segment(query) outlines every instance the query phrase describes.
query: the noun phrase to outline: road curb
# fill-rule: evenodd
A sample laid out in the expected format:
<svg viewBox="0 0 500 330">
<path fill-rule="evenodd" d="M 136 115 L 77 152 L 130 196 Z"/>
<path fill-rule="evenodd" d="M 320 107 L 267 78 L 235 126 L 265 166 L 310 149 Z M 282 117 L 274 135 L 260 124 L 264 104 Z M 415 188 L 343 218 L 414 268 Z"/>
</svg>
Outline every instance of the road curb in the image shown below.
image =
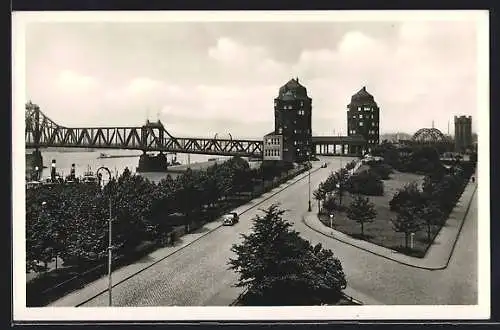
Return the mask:
<svg viewBox="0 0 500 330">
<path fill-rule="evenodd" d="M 208 235 L 214 232 L 222 227 L 222 223 L 216 227 L 208 231 L 199 237 L 188 243 L 182 246 L 156 261 L 151 264 L 146 266 L 112 285 L 112 289 L 135 276 L 148 269 L 176 253 L 180 251 Z M 310 173 L 305 174 L 301 173 L 299 178 L 293 181 L 277 191 L 266 197 L 262 200 L 239 213 L 239 215 L 243 214 L 256 207 L 283 191 L 289 187 L 306 178 Z M 75 307 L 79 307 L 103 294 L 109 290 L 105 289 L 99 292 L 91 297 L 86 299 L 82 302 L 78 303 Z M 322 168 L 318 168 L 310 171 L 311 175 Z"/>
<path fill-rule="evenodd" d="M 434 267 L 429 267 L 412 264 L 392 258 L 382 254 L 375 252 L 371 250 L 357 245 L 347 241 L 340 238 L 331 236 L 320 231 L 309 224 L 307 222 L 305 219 L 305 215 L 302 216 L 302 221 L 307 227 L 316 232 L 325 236 L 336 240 L 343 243 L 364 251 L 378 256 L 398 263 L 407 266 L 419 269 L 434 271 L 439 270 L 443 270 L 447 268 L 452 257 L 459 237 L 460 237 L 465 221 L 465 219 L 469 211 L 472 201 L 477 189 L 477 184 L 476 184 L 470 198 L 466 209 L 461 220 L 460 226 L 456 235 L 446 263 L 444 266 Z M 368 242 L 369 243 L 375 245 L 379 247 L 378 245 Z M 320 225 L 324 226 L 323 224 Z"/>
</svg>

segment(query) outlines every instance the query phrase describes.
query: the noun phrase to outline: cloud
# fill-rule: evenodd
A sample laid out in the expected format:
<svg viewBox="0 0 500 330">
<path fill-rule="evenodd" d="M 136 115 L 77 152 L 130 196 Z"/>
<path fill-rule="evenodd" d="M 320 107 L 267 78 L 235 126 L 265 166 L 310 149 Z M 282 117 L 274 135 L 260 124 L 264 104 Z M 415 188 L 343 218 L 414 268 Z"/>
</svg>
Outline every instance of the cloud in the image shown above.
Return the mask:
<svg viewBox="0 0 500 330">
<path fill-rule="evenodd" d="M 144 78 L 140 77 L 142 78 L 136 78 L 131 81 L 126 88 L 127 88 L 127 92 L 131 93 L 132 94 L 139 94 L 151 92 L 160 89 L 162 84 L 161 82 L 148 78 Z"/>
<path fill-rule="evenodd" d="M 264 58 L 268 55 L 265 48 L 256 46 L 245 46 L 236 42 L 228 37 L 222 37 L 217 40 L 216 46 L 208 48 L 208 55 L 217 61 L 222 62 L 226 64 L 233 65 L 237 65 L 246 64 L 258 61 Z"/>
<path fill-rule="evenodd" d="M 245 45 L 230 38 L 226 37 L 222 37 L 217 40 L 216 45 L 208 49 L 208 57 L 216 62 L 219 66 L 221 71 L 231 74 L 232 77 L 238 75 L 249 83 L 261 82 L 262 83 L 267 83 L 279 77 L 287 76 L 287 67 L 285 64 L 275 60 L 267 48 L 261 46 L 251 45 Z"/>
<path fill-rule="evenodd" d="M 89 90 L 97 87 L 98 83 L 94 77 L 83 75 L 74 71 L 68 70 L 64 70 L 58 74 L 56 85 L 60 88 L 60 91 L 72 93 L 84 93 L 89 91 Z"/>
<path fill-rule="evenodd" d="M 364 84 L 373 95 L 381 108 L 381 131 L 402 130 L 412 132 L 423 125 L 430 126 L 431 118 L 435 118 L 442 130 L 446 128 L 448 119 L 455 114 L 469 113 L 476 105 L 475 87 L 476 73 L 476 48 L 474 28 L 462 22 L 433 23 L 425 24 L 420 22 L 401 25 L 395 39 L 377 39 L 359 31 L 351 31 L 344 34 L 336 47 L 313 50 L 303 50 L 295 67 L 303 74 L 305 83 L 313 97 L 314 110 L 313 115 L 319 118 L 333 118 L 331 123 L 322 125 L 323 120 L 314 122 L 320 132 L 331 131 L 332 122 L 339 129 L 345 130 L 345 109 L 351 95 L 358 91 Z M 428 117 L 424 122 L 421 117 Z"/>
<path fill-rule="evenodd" d="M 477 73 L 476 68 L 477 59 L 475 22 L 406 22 L 392 26 L 390 33 L 375 33 L 359 24 L 342 29 L 340 23 L 331 23 L 332 34 L 325 35 L 323 43 L 307 44 L 308 24 L 301 25 L 301 37 L 290 41 L 291 34 L 272 26 L 258 37 L 244 38 L 244 31 L 253 31 L 252 26 L 232 33 L 215 28 L 208 33 L 195 29 L 185 31 L 183 42 L 167 47 L 157 44 L 150 47 L 145 41 L 140 49 L 126 48 L 128 38 L 120 39 L 116 29 L 114 38 L 93 45 L 91 37 L 80 43 L 74 36 L 70 44 L 78 49 L 77 54 L 107 54 L 115 48 L 128 51 L 112 55 L 73 57 L 71 62 L 54 61 L 54 49 L 60 50 L 64 42 L 59 38 L 52 49 L 49 36 L 43 45 L 47 52 L 40 51 L 35 60 L 29 61 L 28 89 L 30 98 L 41 106 L 57 122 L 69 125 L 137 125 L 142 123 L 148 115 L 154 120 L 156 113 L 180 135 L 210 135 L 216 130 L 228 130 L 234 135 L 257 136 L 272 129 L 274 120 L 273 101 L 280 87 L 292 77 L 298 76 L 313 100 L 313 130 L 319 134 L 332 134 L 333 130 L 346 132 L 346 107 L 352 95 L 364 86 L 373 94 L 381 109 L 381 132 L 404 131 L 411 133 L 435 120 L 436 127 L 446 131 L 448 121 L 456 114 L 475 114 Z M 277 57 L 285 49 L 295 55 Z M 259 131 L 257 125 L 265 126 Z"/>
</svg>

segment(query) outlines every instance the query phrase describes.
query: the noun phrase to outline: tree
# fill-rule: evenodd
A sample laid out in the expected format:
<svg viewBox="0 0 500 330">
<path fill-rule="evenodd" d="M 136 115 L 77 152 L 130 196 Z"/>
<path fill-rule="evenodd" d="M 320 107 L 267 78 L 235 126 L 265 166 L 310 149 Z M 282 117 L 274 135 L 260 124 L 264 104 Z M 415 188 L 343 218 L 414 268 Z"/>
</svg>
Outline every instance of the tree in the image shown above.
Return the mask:
<svg viewBox="0 0 500 330">
<path fill-rule="evenodd" d="M 345 168 L 341 168 L 335 173 L 337 186 L 336 184 L 336 189 L 339 199 L 339 205 L 342 205 L 342 199 L 347 189 L 348 182 L 349 176 L 348 172 Z"/>
<path fill-rule="evenodd" d="M 361 227 L 361 236 L 364 236 L 364 227 L 365 223 L 369 223 L 373 222 L 377 214 L 374 207 L 374 204 L 370 202 L 368 198 L 365 198 L 360 195 L 357 195 L 352 202 L 348 210 L 347 214 L 348 218 L 355 221 L 359 223 Z"/>
<path fill-rule="evenodd" d="M 346 169 L 346 170 L 350 171 L 350 170 L 354 169 L 354 168 L 356 165 L 356 161 L 350 161 L 352 162 L 347 163 L 345 167 Z"/>
<path fill-rule="evenodd" d="M 314 199 L 316 199 L 318 203 L 318 213 L 319 213 L 321 209 L 321 205 L 320 202 L 324 200 L 326 196 L 326 192 L 323 187 L 321 183 L 318 188 L 313 192 Z"/>
<path fill-rule="evenodd" d="M 442 218 L 443 214 L 436 203 L 430 200 L 425 203 L 424 207 L 419 210 L 419 216 L 427 228 L 427 239 L 429 243 L 431 240 L 431 230 L 433 225 L 438 225 L 442 224 L 443 219 Z"/>
<path fill-rule="evenodd" d="M 410 204 L 405 204 L 400 209 L 398 214 L 396 218 L 392 220 L 393 227 L 394 231 L 403 233 L 405 238 L 405 248 L 408 249 L 409 239 L 410 234 L 418 232 L 420 229 L 419 216 L 418 211 L 416 207 Z"/>
<path fill-rule="evenodd" d="M 390 174 L 394 172 L 393 171 L 392 168 L 388 165 L 384 163 L 372 163 L 374 164 L 370 164 L 370 168 L 369 171 L 371 171 L 377 175 L 383 180 L 387 180 L 390 179 Z"/>
<path fill-rule="evenodd" d="M 423 205 L 422 195 L 420 191 L 416 182 L 410 182 L 396 192 L 393 197 L 389 203 L 391 211 L 399 212 L 402 206 L 409 203 L 417 207 Z"/>
<path fill-rule="evenodd" d="M 254 220 L 253 231 L 250 235 L 242 235 L 244 241 L 240 244 L 232 246 L 231 250 L 236 254 L 236 258 L 229 259 L 229 268 L 239 273 L 239 280 L 236 286 L 248 288 L 244 303 L 256 305 L 307 305 L 322 302 L 329 297 L 340 297 L 341 292 L 346 286 L 346 281 L 340 261 L 336 258 L 330 250 L 325 250 L 319 245 L 313 247 L 309 242 L 301 238 L 297 232 L 290 230 L 291 224 L 283 219 L 284 210 L 280 210 L 277 205 L 272 205 L 265 211 L 263 216 L 258 215 Z"/>
<path fill-rule="evenodd" d="M 353 194 L 358 194 L 379 196 L 383 195 L 384 191 L 384 186 L 382 181 L 379 176 L 372 172 L 368 171 L 361 171 L 363 172 L 356 173 L 351 176 L 346 186 L 347 190 Z"/>
<path fill-rule="evenodd" d="M 338 181 L 335 173 L 333 172 L 332 172 L 323 183 L 323 188 L 328 195 L 334 191 L 335 191 Z"/>
<path fill-rule="evenodd" d="M 336 202 L 334 197 L 330 195 L 328 195 L 324 201 L 323 204 L 323 209 L 326 213 L 331 214 L 336 210 L 338 209 L 338 206 Z"/>
</svg>

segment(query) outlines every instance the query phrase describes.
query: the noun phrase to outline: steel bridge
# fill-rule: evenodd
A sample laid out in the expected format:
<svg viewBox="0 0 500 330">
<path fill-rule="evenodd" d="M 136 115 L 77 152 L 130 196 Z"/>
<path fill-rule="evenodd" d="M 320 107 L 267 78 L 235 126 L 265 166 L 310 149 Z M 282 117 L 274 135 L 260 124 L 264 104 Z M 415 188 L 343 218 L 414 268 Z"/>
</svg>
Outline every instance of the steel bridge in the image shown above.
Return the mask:
<svg viewBox="0 0 500 330">
<path fill-rule="evenodd" d="M 149 152 L 184 153 L 263 158 L 263 142 L 259 140 L 248 140 L 205 138 L 183 138 L 173 137 L 165 128 L 161 121 L 153 122 L 148 121 L 144 126 L 135 127 L 66 127 L 56 123 L 45 115 L 40 109 L 38 105 L 28 102 L 26 106 L 25 119 L 25 147 L 37 149 L 49 147 L 86 148 L 121 149 L 131 149 Z"/>
</svg>

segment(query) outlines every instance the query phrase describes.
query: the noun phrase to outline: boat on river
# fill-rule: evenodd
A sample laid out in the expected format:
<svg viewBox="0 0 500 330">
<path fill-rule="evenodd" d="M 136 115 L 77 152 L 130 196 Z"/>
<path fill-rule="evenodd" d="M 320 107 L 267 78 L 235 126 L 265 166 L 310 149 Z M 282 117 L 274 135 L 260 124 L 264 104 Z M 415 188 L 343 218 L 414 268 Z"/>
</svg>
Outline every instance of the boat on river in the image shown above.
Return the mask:
<svg viewBox="0 0 500 330">
<path fill-rule="evenodd" d="M 91 170 L 90 165 L 87 170 L 88 171 L 85 171 L 80 181 L 83 183 L 98 183 L 98 176 Z"/>
<path fill-rule="evenodd" d="M 100 155 L 96 158 L 100 159 L 117 158 L 125 158 L 138 157 L 141 155 L 134 154 L 136 155 L 129 154 L 131 155 L 111 155 L 104 153 L 100 153 Z"/>
</svg>

